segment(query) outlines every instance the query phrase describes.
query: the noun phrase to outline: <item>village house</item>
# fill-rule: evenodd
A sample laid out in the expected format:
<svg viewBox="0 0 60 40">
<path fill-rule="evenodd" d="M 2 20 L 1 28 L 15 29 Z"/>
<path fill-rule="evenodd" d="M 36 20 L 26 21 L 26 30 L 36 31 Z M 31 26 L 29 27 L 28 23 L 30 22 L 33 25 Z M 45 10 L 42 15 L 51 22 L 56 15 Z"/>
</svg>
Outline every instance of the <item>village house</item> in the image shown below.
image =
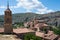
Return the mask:
<svg viewBox="0 0 60 40">
<path fill-rule="evenodd" d="M 24 26 L 36 31 L 43 31 L 42 27 L 43 28 L 49 29 L 49 28 L 47 24 L 46 24 L 44 20 L 40 20 L 37 19 L 24 23 Z"/>
<path fill-rule="evenodd" d="M 55 40 L 58 36 L 59 35 L 54 34 L 54 32 L 50 30 L 50 26 L 46 24 L 47 23 L 43 20 L 34 19 L 34 20 L 24 23 L 24 26 L 31 30 L 34 30 L 35 31 L 35 35 L 47 40 Z"/>
<path fill-rule="evenodd" d="M 25 28 L 21 28 L 13 29 L 12 24 L 12 12 L 9 8 L 9 3 L 7 6 L 7 10 L 5 10 L 4 21 L 4 28 L 2 28 L 0 29 L 0 33 L 10 34 L 8 33 L 13 34 L 14 33 L 20 37 L 22 37 L 22 40 L 24 36 L 23 35 L 27 33 L 32 33 L 36 35 L 37 36 L 41 37 L 43 39 L 49 40 L 53 40 L 57 38 L 59 36 L 53 33 L 55 32 L 51 31 L 50 30 L 49 24 L 48 26 L 45 21 L 46 20 L 40 20 L 35 18 L 32 20 L 28 22 L 25 22 L 24 25 Z M 60 38 L 59 37 L 59 39 L 60 39 Z"/>
</svg>

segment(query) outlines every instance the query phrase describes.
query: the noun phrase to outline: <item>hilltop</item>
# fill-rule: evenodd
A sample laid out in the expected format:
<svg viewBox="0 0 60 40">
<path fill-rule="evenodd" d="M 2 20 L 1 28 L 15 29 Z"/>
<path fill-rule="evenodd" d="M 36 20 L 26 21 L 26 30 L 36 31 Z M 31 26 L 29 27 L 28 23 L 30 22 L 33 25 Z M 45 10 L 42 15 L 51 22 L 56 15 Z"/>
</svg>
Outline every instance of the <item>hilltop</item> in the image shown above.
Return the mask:
<svg viewBox="0 0 60 40">
<path fill-rule="evenodd" d="M 60 23 L 59 21 L 60 19 L 60 11 L 56 11 L 58 12 L 53 12 L 46 14 L 41 14 L 29 13 L 30 12 L 26 13 L 17 13 L 12 15 L 12 17 L 13 23 L 18 22 L 25 22 L 26 20 L 29 21 L 33 19 L 35 15 L 37 19 L 46 20 L 48 24 L 52 24 L 50 23 L 54 24 L 55 21 L 56 23 L 56 21 Z M 4 22 L 4 16 L 2 15 L 0 15 L 0 24 L 4 24 L 1 22 Z"/>
</svg>

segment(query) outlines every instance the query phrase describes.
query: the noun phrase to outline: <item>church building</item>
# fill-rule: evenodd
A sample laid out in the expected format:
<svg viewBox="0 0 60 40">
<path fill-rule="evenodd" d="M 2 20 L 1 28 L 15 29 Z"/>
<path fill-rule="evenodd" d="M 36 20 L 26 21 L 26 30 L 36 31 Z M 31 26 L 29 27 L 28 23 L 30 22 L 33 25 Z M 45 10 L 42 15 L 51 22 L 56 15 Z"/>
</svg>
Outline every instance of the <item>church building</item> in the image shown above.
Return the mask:
<svg viewBox="0 0 60 40">
<path fill-rule="evenodd" d="M 12 12 L 9 8 L 9 3 L 7 3 L 7 9 L 3 12 L 5 13 L 4 16 L 4 33 L 8 33 L 9 34 L 13 32 L 12 23 Z"/>
</svg>

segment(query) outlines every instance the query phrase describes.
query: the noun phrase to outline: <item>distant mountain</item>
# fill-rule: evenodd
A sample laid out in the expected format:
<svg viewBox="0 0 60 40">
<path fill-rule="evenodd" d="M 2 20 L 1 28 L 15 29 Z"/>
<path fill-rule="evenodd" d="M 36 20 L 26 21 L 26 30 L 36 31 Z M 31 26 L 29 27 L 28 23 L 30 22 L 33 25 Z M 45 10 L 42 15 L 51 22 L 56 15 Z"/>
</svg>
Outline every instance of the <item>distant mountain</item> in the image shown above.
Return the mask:
<svg viewBox="0 0 60 40">
<path fill-rule="evenodd" d="M 28 21 L 34 18 L 34 16 L 38 17 L 42 16 L 34 13 L 15 13 L 17 14 L 13 14 L 13 21 L 16 22 L 24 22 L 26 19 L 27 17 L 27 21 Z"/>
<path fill-rule="evenodd" d="M 46 14 L 41 14 L 29 13 L 17 13 L 12 15 L 12 17 L 13 23 L 18 22 L 22 22 L 26 21 L 27 18 L 27 21 L 32 20 L 34 17 L 35 15 L 37 19 L 39 19 L 46 20 L 48 24 L 54 24 L 54 22 L 58 21 L 56 22 L 60 23 L 59 20 L 60 22 L 60 11 L 56 11 L 58 12 L 53 12 Z M 0 23 L 2 21 L 3 23 L 4 19 L 4 16 L 2 14 L 0 17 Z"/>
</svg>

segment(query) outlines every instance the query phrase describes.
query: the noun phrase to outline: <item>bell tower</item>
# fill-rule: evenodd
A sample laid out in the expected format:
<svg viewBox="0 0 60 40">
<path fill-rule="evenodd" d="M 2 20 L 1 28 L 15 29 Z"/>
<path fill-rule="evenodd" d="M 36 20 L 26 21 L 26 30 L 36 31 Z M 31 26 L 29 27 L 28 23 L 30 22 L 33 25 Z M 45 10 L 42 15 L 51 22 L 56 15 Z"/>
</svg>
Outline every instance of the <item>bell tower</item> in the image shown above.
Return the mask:
<svg viewBox="0 0 60 40">
<path fill-rule="evenodd" d="M 12 12 L 9 7 L 9 2 L 7 2 L 7 9 L 3 12 L 5 13 L 4 16 L 4 33 L 11 34 L 9 33 L 13 33 L 12 22 Z"/>
</svg>

